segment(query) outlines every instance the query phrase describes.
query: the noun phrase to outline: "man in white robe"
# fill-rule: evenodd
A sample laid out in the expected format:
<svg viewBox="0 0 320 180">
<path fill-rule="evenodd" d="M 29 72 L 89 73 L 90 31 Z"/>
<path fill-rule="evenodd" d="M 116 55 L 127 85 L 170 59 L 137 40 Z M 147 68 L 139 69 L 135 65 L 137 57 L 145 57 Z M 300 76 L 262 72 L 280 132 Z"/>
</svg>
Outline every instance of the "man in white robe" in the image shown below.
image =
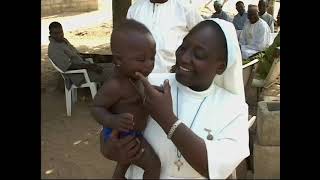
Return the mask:
<svg viewBox="0 0 320 180">
<path fill-rule="evenodd" d="M 194 26 L 203 20 L 201 16 L 191 5 L 184 2 L 180 0 L 137 0 L 129 9 L 127 14 L 127 18 L 136 20 L 144 24 L 151 32 L 156 42 L 156 51 L 155 64 L 152 73 L 165 73 L 169 72 L 171 67 L 175 64 L 176 59 L 175 56 L 175 52 L 178 46 L 181 44 L 184 37 L 192 28 Z"/>
<path fill-rule="evenodd" d="M 248 12 L 248 17 L 249 21 L 247 21 L 245 25 L 243 30 L 240 35 L 239 42 L 241 47 L 242 57 L 244 59 L 246 59 L 252 55 L 260 51 L 262 51 L 268 47 L 270 43 L 270 29 L 267 23 L 258 16 L 258 7 L 255 5 L 249 5 Z"/>
</svg>

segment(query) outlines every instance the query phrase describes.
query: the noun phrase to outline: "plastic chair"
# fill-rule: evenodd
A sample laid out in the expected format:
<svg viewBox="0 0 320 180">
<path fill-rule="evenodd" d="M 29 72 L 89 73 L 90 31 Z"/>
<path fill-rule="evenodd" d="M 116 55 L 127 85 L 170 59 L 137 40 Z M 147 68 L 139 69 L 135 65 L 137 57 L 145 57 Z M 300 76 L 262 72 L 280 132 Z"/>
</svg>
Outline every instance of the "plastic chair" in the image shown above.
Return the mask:
<svg viewBox="0 0 320 180">
<path fill-rule="evenodd" d="M 97 92 L 97 85 L 95 82 L 91 82 L 86 69 L 72 70 L 66 71 L 64 72 L 54 64 L 54 63 L 49 57 L 49 60 L 52 64 L 55 69 L 60 72 L 64 80 L 65 84 L 65 94 L 66 102 L 67 116 L 71 116 L 71 112 L 72 106 L 73 103 L 77 102 L 77 88 L 80 88 L 89 87 L 91 92 L 92 97 L 93 99 Z M 64 76 L 62 75 L 64 74 L 83 74 L 85 78 L 85 83 L 82 84 L 78 87 L 73 84 L 71 86 L 69 90 L 67 89 L 66 85 L 66 81 Z"/>
</svg>

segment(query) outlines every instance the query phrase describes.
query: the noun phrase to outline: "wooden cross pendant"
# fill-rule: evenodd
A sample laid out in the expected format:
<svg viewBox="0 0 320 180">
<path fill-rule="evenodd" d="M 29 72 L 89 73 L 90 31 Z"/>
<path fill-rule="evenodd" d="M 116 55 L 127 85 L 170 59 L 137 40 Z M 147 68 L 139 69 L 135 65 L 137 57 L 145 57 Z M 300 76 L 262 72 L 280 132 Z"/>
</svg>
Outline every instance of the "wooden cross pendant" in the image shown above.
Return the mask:
<svg viewBox="0 0 320 180">
<path fill-rule="evenodd" d="M 184 164 L 183 163 L 179 158 L 177 161 L 176 160 L 174 164 L 178 167 L 178 171 L 180 171 L 180 167 Z"/>
</svg>

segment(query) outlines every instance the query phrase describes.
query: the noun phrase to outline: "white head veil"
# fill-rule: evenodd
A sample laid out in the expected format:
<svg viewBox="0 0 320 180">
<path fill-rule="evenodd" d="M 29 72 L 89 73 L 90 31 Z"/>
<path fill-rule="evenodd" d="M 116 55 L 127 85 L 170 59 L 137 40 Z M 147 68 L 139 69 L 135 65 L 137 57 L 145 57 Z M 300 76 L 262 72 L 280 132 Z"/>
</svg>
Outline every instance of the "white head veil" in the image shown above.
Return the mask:
<svg viewBox="0 0 320 180">
<path fill-rule="evenodd" d="M 245 95 L 244 91 L 242 63 L 241 53 L 239 45 L 235 28 L 233 24 L 227 21 L 220 19 L 216 18 L 212 18 L 208 20 L 210 20 L 215 21 L 220 27 L 222 29 L 226 39 L 227 45 L 227 50 L 228 56 L 227 67 L 223 74 L 221 75 L 216 75 L 214 79 L 214 82 L 219 86 L 234 94 L 240 95 L 243 99 L 245 102 Z"/>
<path fill-rule="evenodd" d="M 222 75 L 216 75 L 213 81 L 213 83 L 217 84 L 219 87 L 223 88 L 233 94 L 239 95 L 243 100 L 244 101 L 245 101 L 245 97 L 243 79 L 242 60 L 241 53 L 237 37 L 235 28 L 233 24 L 227 21 L 220 19 L 216 18 L 212 18 L 208 20 L 210 20 L 215 21 L 220 27 L 222 29 L 226 39 L 227 45 L 227 51 L 228 55 L 227 66 L 226 70 L 224 71 Z M 156 76 L 163 80 L 163 73 L 152 73 L 152 77 L 153 79 L 157 79 Z M 170 76 L 170 72 L 169 74 L 168 72 L 166 76 Z M 156 80 L 154 80 L 153 84 L 154 82 L 155 84 Z M 183 84 L 182 87 L 180 88 L 183 88 Z"/>
</svg>

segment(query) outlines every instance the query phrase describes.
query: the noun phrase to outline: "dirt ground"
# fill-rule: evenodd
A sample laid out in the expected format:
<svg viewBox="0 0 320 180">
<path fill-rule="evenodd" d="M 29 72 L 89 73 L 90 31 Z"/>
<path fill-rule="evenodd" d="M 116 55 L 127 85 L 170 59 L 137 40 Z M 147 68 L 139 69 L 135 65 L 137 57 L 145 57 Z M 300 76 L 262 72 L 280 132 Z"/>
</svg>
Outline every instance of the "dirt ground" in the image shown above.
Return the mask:
<svg viewBox="0 0 320 180">
<path fill-rule="evenodd" d="M 72 117 L 66 117 L 66 111 L 64 91 L 64 83 L 62 77 L 52 66 L 48 60 L 47 50 L 48 42 L 46 38 L 48 37 L 48 26 L 50 22 L 55 21 L 61 22 L 64 28 L 65 36 L 80 52 L 89 53 L 110 54 L 110 35 L 112 28 L 111 16 L 105 16 L 105 12 L 97 11 L 89 13 L 66 13 L 55 16 L 42 18 L 41 69 L 41 144 L 41 178 L 48 179 L 102 179 L 111 178 L 115 164 L 114 162 L 106 159 L 101 155 L 99 148 L 99 138 L 98 134 L 101 128 L 92 117 L 89 111 L 89 107 L 92 101 L 88 88 L 78 90 L 78 102 L 72 108 Z M 67 24 L 71 21 L 78 23 Z"/>
<path fill-rule="evenodd" d="M 66 179 L 97 179 L 110 178 L 114 169 L 115 163 L 104 158 L 99 151 L 99 145 L 98 134 L 100 131 L 100 127 L 91 116 L 89 110 L 89 106 L 92 101 L 90 99 L 86 100 L 80 98 L 78 103 L 72 108 L 72 117 L 67 117 L 66 114 L 64 92 L 58 91 L 48 93 L 42 93 L 41 98 L 42 103 L 41 126 L 41 177 L 46 179 L 51 178 L 55 179 L 59 178 Z M 88 92 L 84 91 L 80 91 L 79 97 L 84 95 L 88 97 Z"/>
<path fill-rule="evenodd" d="M 78 102 L 72 107 L 72 117 L 66 117 L 66 111 L 64 91 L 64 83 L 62 77 L 52 66 L 48 60 L 47 50 L 48 42 L 46 39 L 42 39 L 41 48 L 41 123 L 41 178 L 48 179 L 102 179 L 111 178 L 112 173 L 116 162 L 105 159 L 101 154 L 99 150 L 99 138 L 98 134 L 101 128 L 95 121 L 90 114 L 89 107 L 92 102 L 89 89 L 78 89 Z M 87 53 L 110 54 L 110 36 L 112 29 L 111 17 L 105 18 L 98 23 L 90 23 L 96 20 L 99 15 L 96 11 L 95 13 L 87 13 L 85 20 L 83 13 L 63 14 L 57 16 L 42 18 L 42 38 L 47 38 L 48 34 L 48 24 L 53 21 L 67 22 L 72 19 L 82 23 L 69 25 L 64 29 L 66 38 L 81 52 Z M 275 96 L 280 95 L 280 82 L 271 87 L 268 93 Z M 250 99 L 249 106 L 254 107 L 256 104 L 255 99 Z M 250 108 L 251 114 L 255 114 L 255 108 Z M 255 97 L 253 89 L 251 97 Z M 83 26 L 83 24 L 88 24 L 88 26 Z"/>
</svg>

